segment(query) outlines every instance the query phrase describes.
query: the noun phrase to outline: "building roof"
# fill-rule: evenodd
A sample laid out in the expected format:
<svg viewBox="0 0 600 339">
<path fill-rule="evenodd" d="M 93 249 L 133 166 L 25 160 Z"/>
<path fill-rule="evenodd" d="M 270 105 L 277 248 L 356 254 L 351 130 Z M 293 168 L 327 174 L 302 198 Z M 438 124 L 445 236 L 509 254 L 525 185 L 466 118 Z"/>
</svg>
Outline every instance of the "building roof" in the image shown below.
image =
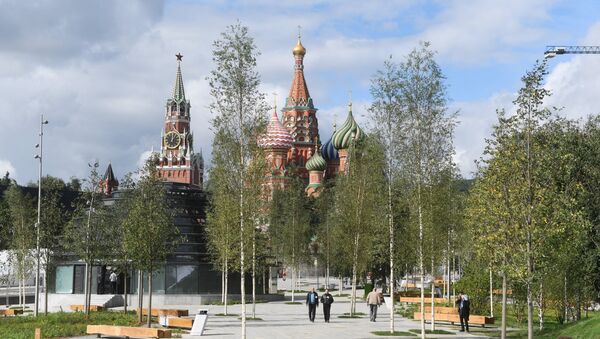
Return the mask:
<svg viewBox="0 0 600 339">
<path fill-rule="evenodd" d="M 277 114 L 276 109 L 274 109 L 269 123 L 265 135 L 259 139 L 258 145 L 262 148 L 275 148 L 288 149 L 292 147 L 294 140 L 289 132 L 282 124 L 279 120 Z"/>
<path fill-rule="evenodd" d="M 355 140 L 360 140 L 364 137 L 364 133 L 358 125 L 354 119 L 352 112 L 352 104 L 350 101 L 349 106 L 349 111 L 346 120 L 340 128 L 332 135 L 333 145 L 337 150 L 350 148 L 351 143 Z"/>
</svg>

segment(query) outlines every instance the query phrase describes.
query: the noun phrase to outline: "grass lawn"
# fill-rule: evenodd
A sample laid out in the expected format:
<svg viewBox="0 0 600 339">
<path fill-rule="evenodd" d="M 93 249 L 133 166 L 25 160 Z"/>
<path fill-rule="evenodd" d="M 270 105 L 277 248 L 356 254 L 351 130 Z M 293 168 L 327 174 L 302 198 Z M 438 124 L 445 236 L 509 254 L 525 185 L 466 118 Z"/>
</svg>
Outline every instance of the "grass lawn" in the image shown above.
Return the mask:
<svg viewBox="0 0 600 339">
<path fill-rule="evenodd" d="M 551 338 L 568 337 L 573 339 L 594 338 L 600 338 L 600 312 L 589 312 L 589 316 L 587 320 L 583 314 L 580 321 L 571 323 L 559 324 L 551 314 L 553 313 L 548 311 L 549 315 L 545 319 L 545 330 L 539 331 L 538 317 L 534 317 L 534 338 Z M 510 338 L 527 338 L 526 319 L 524 323 L 518 323 L 510 312 L 507 316 L 508 327 L 517 328 L 517 330 L 509 331 L 507 335 Z M 479 329 L 475 327 L 471 327 L 471 333 L 482 334 L 494 337 L 500 337 L 500 318 L 496 318 L 496 322 L 495 326 L 499 326 L 493 331 Z"/>
<path fill-rule="evenodd" d="M 290 305 L 299 305 L 303 304 L 302 302 L 294 301 L 295 302 L 289 301 L 287 302 L 285 302 L 285 304 Z"/>
<path fill-rule="evenodd" d="M 30 316 L 23 316 L 0 318 L 0 331 L 2 339 L 29 339 L 34 337 L 35 332 L 35 328 L 41 328 L 43 338 L 53 338 L 70 336 L 85 335 L 87 324 L 123 325 L 121 326 L 138 326 L 137 315 L 133 312 L 124 313 L 120 312 L 90 312 L 90 320 L 86 320 L 84 314 L 80 312 L 68 313 L 58 312 L 60 313 L 51 313 L 46 316 L 41 315 L 37 318 Z"/>
<path fill-rule="evenodd" d="M 370 333 L 380 336 L 416 336 L 415 334 L 408 332 L 399 331 L 395 331 L 392 333 L 391 333 L 388 331 L 375 331 Z"/>
</svg>

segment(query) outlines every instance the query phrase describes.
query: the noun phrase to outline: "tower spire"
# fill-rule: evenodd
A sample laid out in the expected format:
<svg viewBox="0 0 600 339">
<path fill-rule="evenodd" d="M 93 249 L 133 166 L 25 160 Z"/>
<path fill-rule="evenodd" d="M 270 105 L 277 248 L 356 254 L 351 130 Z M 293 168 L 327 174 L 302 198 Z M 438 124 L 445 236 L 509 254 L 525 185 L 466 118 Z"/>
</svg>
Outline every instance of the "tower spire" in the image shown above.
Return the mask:
<svg viewBox="0 0 600 339">
<path fill-rule="evenodd" d="M 185 101 L 185 94 L 180 65 L 183 57 L 179 52 L 176 56 L 178 64 L 176 78 L 173 93 L 173 100 L 177 102 L 184 101 Z"/>
</svg>

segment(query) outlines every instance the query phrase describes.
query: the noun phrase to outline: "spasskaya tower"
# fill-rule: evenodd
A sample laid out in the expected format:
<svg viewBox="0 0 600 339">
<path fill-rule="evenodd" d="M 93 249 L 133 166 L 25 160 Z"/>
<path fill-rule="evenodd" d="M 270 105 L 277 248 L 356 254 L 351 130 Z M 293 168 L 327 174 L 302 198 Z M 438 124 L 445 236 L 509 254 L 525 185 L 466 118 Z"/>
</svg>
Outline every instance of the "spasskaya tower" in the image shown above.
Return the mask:
<svg viewBox="0 0 600 339">
<path fill-rule="evenodd" d="M 164 126 L 161 136 L 161 149 L 159 157 L 159 163 L 157 166 L 159 176 L 162 180 L 170 182 L 185 183 L 202 187 L 203 179 L 203 162 L 202 153 L 194 153 L 193 142 L 193 134 L 190 130 L 190 101 L 186 100 L 181 70 L 182 55 L 177 53 L 177 70 L 175 83 L 172 98 L 167 100 L 166 105 Z"/>
</svg>

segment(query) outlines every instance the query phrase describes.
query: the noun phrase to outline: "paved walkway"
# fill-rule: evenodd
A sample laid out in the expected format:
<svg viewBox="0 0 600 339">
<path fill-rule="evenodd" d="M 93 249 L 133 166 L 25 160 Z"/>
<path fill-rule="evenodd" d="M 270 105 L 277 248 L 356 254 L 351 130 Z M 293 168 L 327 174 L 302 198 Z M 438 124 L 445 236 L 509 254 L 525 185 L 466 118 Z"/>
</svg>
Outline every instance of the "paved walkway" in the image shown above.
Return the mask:
<svg viewBox="0 0 600 339">
<path fill-rule="evenodd" d="M 247 321 L 247 338 L 258 339 L 305 338 L 327 339 L 332 338 L 385 338 L 371 334 L 372 331 L 384 331 L 389 329 L 389 312 L 384 305 L 380 307 L 377 322 L 373 323 L 369 321 L 368 315 L 358 319 L 343 319 L 337 317 L 350 310 L 349 298 L 341 297 L 336 299 L 332 307 L 330 323 L 324 323 L 321 305 L 317 311 L 317 318 L 313 324 L 308 320 L 307 309 L 306 305 L 289 305 L 282 302 L 265 303 L 256 305 L 256 316 L 263 319 L 262 321 Z M 186 308 L 190 310 L 190 314 L 195 314 L 199 308 L 209 308 L 209 316 L 203 336 L 215 338 L 239 338 L 241 331 L 241 322 L 238 317 L 215 316 L 215 314 L 223 312 L 223 306 L 193 306 L 169 305 L 168 308 Z M 396 315 L 395 326 L 397 331 L 406 331 L 419 328 L 419 322 Z M 452 335 L 432 335 L 427 338 L 486 338 L 481 336 L 459 333 L 457 326 L 437 326 L 437 328 L 451 331 L 458 334 Z M 239 314 L 241 309 L 240 305 L 228 306 L 228 313 Z M 369 313 L 366 304 L 362 302 L 357 304 L 357 312 Z M 182 338 L 198 338 L 183 333 Z M 247 305 L 248 316 L 251 316 L 251 305 Z M 82 338 L 95 338 L 95 336 L 87 336 Z"/>
</svg>

